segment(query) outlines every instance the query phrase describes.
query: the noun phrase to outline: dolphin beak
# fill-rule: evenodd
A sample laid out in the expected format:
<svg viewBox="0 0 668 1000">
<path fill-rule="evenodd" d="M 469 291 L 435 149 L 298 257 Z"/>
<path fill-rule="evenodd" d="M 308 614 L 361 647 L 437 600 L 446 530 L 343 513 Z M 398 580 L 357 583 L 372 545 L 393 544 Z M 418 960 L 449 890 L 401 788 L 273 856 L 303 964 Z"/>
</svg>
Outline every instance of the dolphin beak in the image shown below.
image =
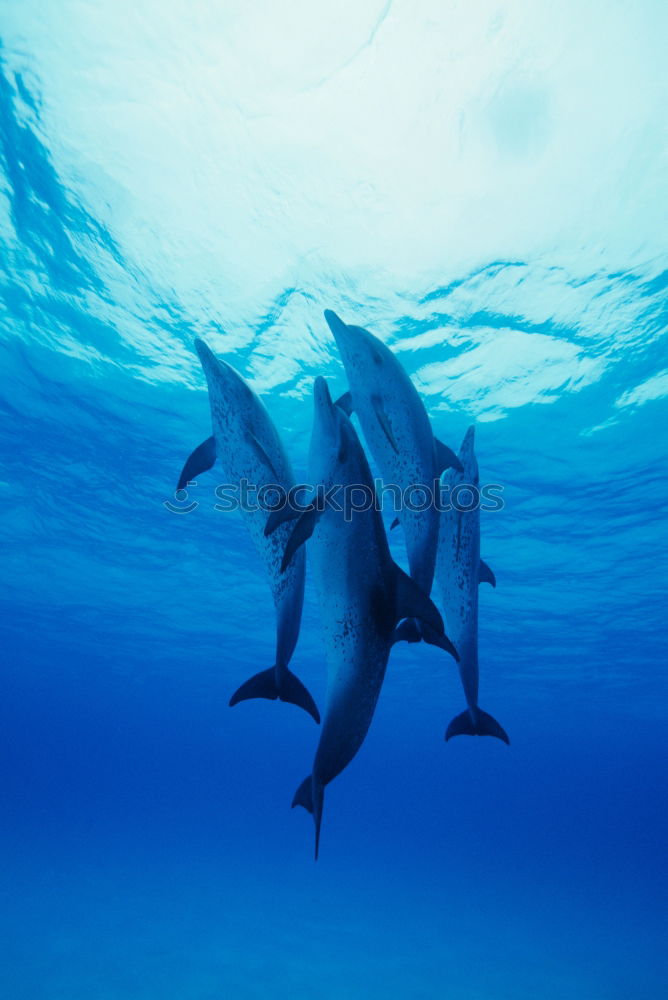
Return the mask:
<svg viewBox="0 0 668 1000">
<path fill-rule="evenodd" d="M 335 339 L 340 351 L 343 349 L 347 338 L 347 325 L 340 319 L 336 313 L 331 310 L 325 310 L 324 316 L 329 327 Z"/>
<path fill-rule="evenodd" d="M 196 338 L 194 344 L 196 350 L 205 374 L 208 377 L 210 373 L 218 369 L 218 360 L 211 350 L 203 340 Z"/>
</svg>

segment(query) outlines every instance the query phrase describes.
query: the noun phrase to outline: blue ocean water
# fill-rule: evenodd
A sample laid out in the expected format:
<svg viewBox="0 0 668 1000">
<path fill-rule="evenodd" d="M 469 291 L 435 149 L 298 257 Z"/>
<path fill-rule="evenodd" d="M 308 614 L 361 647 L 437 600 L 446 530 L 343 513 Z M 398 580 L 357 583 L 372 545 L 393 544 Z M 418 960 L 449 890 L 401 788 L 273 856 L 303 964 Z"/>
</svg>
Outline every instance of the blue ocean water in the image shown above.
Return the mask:
<svg viewBox="0 0 668 1000">
<path fill-rule="evenodd" d="M 668 974 L 666 731 L 667 310 L 665 5 L 657 2 L 431 3 L 342 1 L 334 10 L 296 0 L 212 3 L 3 0 L 0 59 L 1 439 L 2 547 L 0 714 L 0 995 L 15 1000 L 211 1000 L 222 997 L 638 1000 L 663 995 Z M 356 760 L 328 789 L 319 861 L 314 864 L 312 821 L 289 803 L 311 762 L 319 732 L 306 714 L 288 705 L 257 701 L 227 708 L 232 690 L 273 661 L 274 622 L 268 585 L 239 515 L 214 510 L 215 471 L 200 477 L 187 516 L 167 510 L 183 459 L 211 431 L 206 386 L 192 343 L 198 335 L 249 380 L 281 429 L 298 476 L 305 477 L 315 375 L 343 393 L 346 381 L 322 309 L 366 326 L 392 347 L 423 395 L 438 436 L 456 448 L 472 422 L 482 479 L 503 485 L 504 510 L 482 516 L 482 551 L 498 582 L 480 593 L 481 703 L 510 733 L 511 747 L 489 739 L 442 740 L 447 722 L 464 707 L 455 666 L 435 648 L 395 647 L 372 728 Z M 323 707 L 326 675 L 315 600 L 309 584 L 294 668 Z M 406 566 L 400 532 L 392 532 L 393 555 Z"/>
</svg>

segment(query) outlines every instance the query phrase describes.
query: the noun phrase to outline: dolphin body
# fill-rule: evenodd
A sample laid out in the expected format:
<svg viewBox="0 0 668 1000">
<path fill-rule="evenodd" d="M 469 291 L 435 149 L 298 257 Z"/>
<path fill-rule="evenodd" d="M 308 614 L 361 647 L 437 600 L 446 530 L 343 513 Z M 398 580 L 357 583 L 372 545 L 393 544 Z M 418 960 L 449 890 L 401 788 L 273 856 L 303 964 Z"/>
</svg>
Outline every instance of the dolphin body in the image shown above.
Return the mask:
<svg viewBox="0 0 668 1000">
<path fill-rule="evenodd" d="M 264 405 L 244 380 L 230 365 L 216 357 L 202 340 L 196 339 L 195 346 L 207 380 L 213 428 L 213 435 L 195 450 L 185 463 L 177 489 L 181 489 L 192 479 L 218 461 L 229 483 L 238 483 L 243 479 L 257 488 L 273 484 L 287 491 L 295 484 L 292 468 L 276 429 Z M 290 533 L 290 526 L 286 524 L 269 537 L 263 534 L 268 515 L 265 509 L 241 510 L 255 546 L 266 568 L 276 611 L 277 623 L 275 665 L 257 674 L 244 683 L 231 698 L 230 705 L 252 698 L 280 699 L 303 708 L 319 723 L 320 717 L 315 702 L 306 688 L 288 667 L 298 639 L 302 611 L 305 575 L 305 553 L 299 552 L 286 572 L 281 572 L 281 561 Z"/>
<path fill-rule="evenodd" d="M 382 474 L 384 483 L 399 486 L 404 499 L 412 486 L 423 486 L 435 494 L 441 474 L 446 467 L 461 469 L 458 457 L 434 437 L 429 418 L 419 394 L 408 375 L 391 350 L 365 329 L 346 324 L 330 309 L 324 315 L 336 342 L 346 373 L 350 390 L 336 402 L 348 413 L 356 412 L 369 448 Z M 433 501 L 424 509 L 412 510 L 403 505 L 400 516 L 406 545 L 411 577 L 426 594 L 430 594 L 434 577 L 439 527 L 439 510 Z M 417 642 L 422 638 L 439 646 L 438 636 L 412 622 L 406 622 L 395 636 Z M 422 498 L 416 494 L 415 501 L 419 504 Z"/>
<path fill-rule="evenodd" d="M 468 708 L 449 723 L 444 740 L 461 734 L 494 736 L 509 744 L 509 739 L 505 731 L 493 717 L 480 709 L 478 702 L 479 670 L 478 661 L 478 586 L 483 582 L 496 586 L 494 574 L 480 556 L 480 511 L 478 504 L 470 511 L 442 510 L 436 570 L 436 575 L 442 594 L 447 627 L 460 655 L 459 670 Z M 463 471 L 450 470 L 443 481 L 452 489 L 459 484 L 479 485 L 478 465 L 474 451 L 474 427 L 470 427 L 465 436 L 459 454 Z"/>
<path fill-rule="evenodd" d="M 328 668 L 328 695 L 323 724 L 311 774 L 300 785 L 291 804 L 304 806 L 315 818 L 315 857 L 318 853 L 325 786 L 344 770 L 360 749 L 370 726 L 382 684 L 397 622 L 407 616 L 418 618 L 445 640 L 441 615 L 426 593 L 392 561 L 380 512 L 372 502 L 363 512 L 346 503 L 346 486 L 364 488 L 369 498 L 374 498 L 373 482 L 368 462 L 351 421 L 331 399 L 326 381 L 319 376 L 314 383 L 315 411 L 309 462 L 310 481 L 324 491 L 339 484 L 343 489 L 342 510 L 335 510 L 332 505 L 313 503 L 300 515 L 286 548 L 284 565 L 289 565 L 309 537 L 310 560 L 318 596 Z M 271 531 L 282 515 L 272 514 L 266 530 Z"/>
</svg>

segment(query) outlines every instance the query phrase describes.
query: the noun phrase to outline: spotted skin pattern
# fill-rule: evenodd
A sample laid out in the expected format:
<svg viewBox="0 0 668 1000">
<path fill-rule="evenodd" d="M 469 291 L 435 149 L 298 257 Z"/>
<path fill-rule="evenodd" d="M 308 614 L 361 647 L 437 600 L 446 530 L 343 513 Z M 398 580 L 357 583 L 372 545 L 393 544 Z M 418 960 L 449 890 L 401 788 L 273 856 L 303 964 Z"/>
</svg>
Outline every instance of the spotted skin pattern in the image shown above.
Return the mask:
<svg viewBox="0 0 668 1000">
<path fill-rule="evenodd" d="M 295 483 L 291 465 L 277 431 L 264 405 L 250 387 L 230 365 L 215 356 L 203 341 L 197 339 L 196 348 L 207 379 L 217 462 L 226 483 L 235 484 L 244 479 L 256 486 L 275 484 L 288 491 Z M 280 572 L 282 558 L 291 529 L 290 524 L 284 524 L 266 538 L 264 530 L 268 517 L 266 510 L 241 510 L 242 516 L 266 571 L 276 611 L 276 666 L 279 671 L 288 666 L 299 636 L 304 590 L 305 568 L 305 554 L 303 550 L 298 552 L 285 573 Z"/>
<path fill-rule="evenodd" d="M 453 509 L 441 512 L 436 573 L 436 579 L 440 589 L 448 634 L 460 654 L 459 671 L 468 710 L 450 724 L 446 737 L 461 734 L 493 735 L 507 743 L 508 736 L 494 718 L 481 711 L 478 702 L 479 680 L 478 645 L 478 614 L 481 565 L 480 552 L 480 510 L 477 502 L 471 511 Z M 466 434 L 459 453 L 462 472 L 450 468 L 444 475 L 442 483 L 452 491 L 456 486 L 464 484 L 479 488 L 479 471 L 474 449 L 474 428 L 470 427 Z M 461 506 L 468 506 L 467 491 L 462 491 L 459 497 Z"/>
</svg>

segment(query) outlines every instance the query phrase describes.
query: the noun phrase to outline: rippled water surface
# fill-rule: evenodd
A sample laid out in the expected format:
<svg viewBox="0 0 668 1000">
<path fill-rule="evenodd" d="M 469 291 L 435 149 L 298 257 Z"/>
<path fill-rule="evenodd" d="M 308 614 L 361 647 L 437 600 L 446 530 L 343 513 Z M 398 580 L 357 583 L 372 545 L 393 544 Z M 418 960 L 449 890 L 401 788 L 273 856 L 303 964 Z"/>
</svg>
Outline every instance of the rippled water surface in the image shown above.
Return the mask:
<svg viewBox="0 0 668 1000">
<path fill-rule="evenodd" d="M 0 931 L 0 990 L 13 1000 L 201 1000 L 230 997 L 643 1000 L 661 995 L 666 983 L 666 600 L 668 367 L 665 4 L 654 2 L 343 0 L 335 6 L 291 0 L 243 2 L 0 0 L 1 563 L 0 788 L 3 802 Z M 320 860 L 313 864 L 311 819 L 289 803 L 311 760 L 318 732 L 303 712 L 264 701 L 226 707 L 238 683 L 273 662 L 273 613 L 267 582 L 239 516 L 214 511 L 215 472 L 198 477 L 195 512 L 178 516 L 167 509 L 183 459 L 211 431 L 206 386 L 192 342 L 200 336 L 262 394 L 301 478 L 306 474 L 313 377 L 324 373 L 336 393 L 347 387 L 323 308 L 369 328 L 395 351 L 425 399 L 437 436 L 456 448 L 473 422 L 482 480 L 504 485 L 504 510 L 482 516 L 482 551 L 498 582 L 480 593 L 481 702 L 507 729 L 513 742 L 442 738 L 447 721 L 464 706 L 455 668 L 437 649 L 404 645 L 394 648 L 374 724 L 359 756 L 327 792 Z M 292 665 L 323 705 L 326 680 L 316 603 L 308 586 L 301 638 Z M 401 532 L 391 533 L 394 557 L 405 566 Z"/>
</svg>

